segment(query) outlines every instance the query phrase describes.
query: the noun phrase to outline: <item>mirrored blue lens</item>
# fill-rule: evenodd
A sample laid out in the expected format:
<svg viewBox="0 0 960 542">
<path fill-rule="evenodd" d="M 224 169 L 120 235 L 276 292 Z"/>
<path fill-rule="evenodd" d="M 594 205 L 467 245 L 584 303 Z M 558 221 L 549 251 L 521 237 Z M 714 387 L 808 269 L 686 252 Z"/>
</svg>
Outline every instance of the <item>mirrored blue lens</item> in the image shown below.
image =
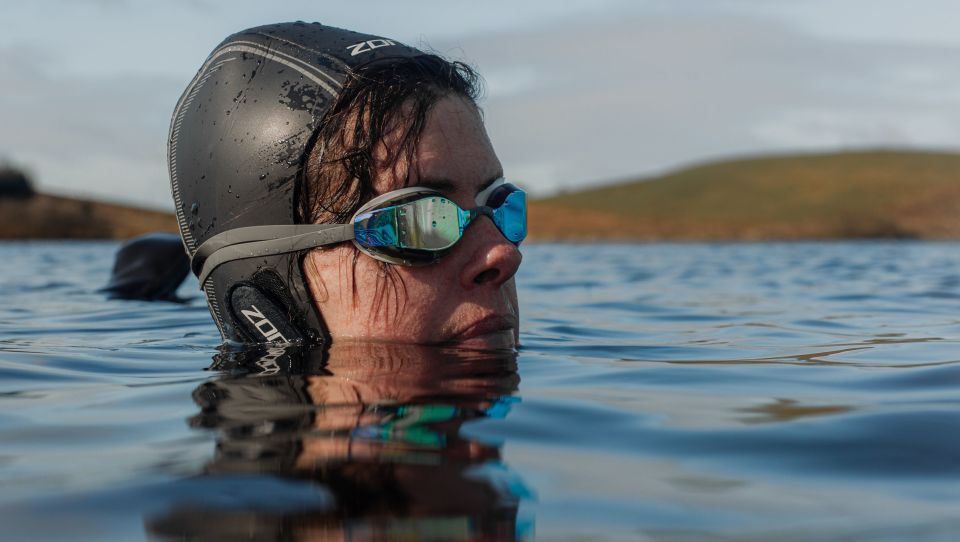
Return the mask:
<svg viewBox="0 0 960 542">
<path fill-rule="evenodd" d="M 357 215 L 354 220 L 354 233 L 356 241 L 367 247 L 391 247 L 399 245 L 399 240 L 396 216 L 396 207 L 390 207 Z"/>
<path fill-rule="evenodd" d="M 460 216 L 462 212 L 456 204 L 444 197 L 436 196 L 420 198 L 416 200 L 367 212 L 356 216 L 354 223 L 354 238 L 365 247 L 393 247 L 399 249 L 412 249 L 437 251 L 447 249 L 460 239 L 462 232 Z"/>
<path fill-rule="evenodd" d="M 519 243 L 525 239 L 527 232 L 526 201 L 524 192 L 520 190 L 513 190 L 505 199 L 501 205 L 493 210 L 494 223 L 506 238 L 513 243 Z"/>
<path fill-rule="evenodd" d="M 526 201 L 525 193 L 511 185 L 505 185 L 488 198 L 488 205 L 469 210 L 463 210 L 452 201 L 442 196 L 432 195 L 390 205 L 358 214 L 354 218 L 354 237 L 358 245 L 367 253 L 393 263 L 405 263 L 409 265 L 428 263 L 435 260 L 460 239 L 471 222 L 481 216 L 488 215 L 506 239 L 518 245 L 527 235 Z"/>
</svg>

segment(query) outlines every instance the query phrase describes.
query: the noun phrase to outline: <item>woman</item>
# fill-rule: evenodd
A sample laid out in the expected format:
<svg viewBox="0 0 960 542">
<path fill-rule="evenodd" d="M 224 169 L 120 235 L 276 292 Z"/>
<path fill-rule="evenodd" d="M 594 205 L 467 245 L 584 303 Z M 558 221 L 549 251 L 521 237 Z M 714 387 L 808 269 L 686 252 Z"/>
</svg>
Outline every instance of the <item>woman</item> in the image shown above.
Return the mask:
<svg viewBox="0 0 960 542">
<path fill-rule="evenodd" d="M 485 133 L 477 104 L 477 76 L 463 64 L 450 62 L 387 39 L 319 25 L 296 22 L 257 27 L 230 36 L 214 50 L 181 97 L 173 115 L 169 144 L 170 176 L 181 235 L 217 325 L 225 340 L 243 342 L 314 342 L 345 339 L 454 344 L 465 347 L 511 348 L 517 345 L 518 310 L 514 277 L 521 259 L 517 246 L 526 234 L 524 193 L 503 180 L 502 168 Z"/>
</svg>

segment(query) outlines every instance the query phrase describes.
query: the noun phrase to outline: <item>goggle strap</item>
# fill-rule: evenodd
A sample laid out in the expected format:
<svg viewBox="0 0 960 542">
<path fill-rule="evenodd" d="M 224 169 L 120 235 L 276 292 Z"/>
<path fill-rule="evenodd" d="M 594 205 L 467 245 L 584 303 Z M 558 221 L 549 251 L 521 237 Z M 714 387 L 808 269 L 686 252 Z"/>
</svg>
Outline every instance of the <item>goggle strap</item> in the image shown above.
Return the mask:
<svg viewBox="0 0 960 542">
<path fill-rule="evenodd" d="M 202 288 L 210 274 L 219 266 L 231 261 L 289 253 L 347 241 L 354 239 L 354 224 L 313 224 L 311 225 L 286 225 L 256 226 L 232 229 L 210 238 L 198 247 L 191 263 L 195 273 L 199 267 L 198 277 Z"/>
</svg>

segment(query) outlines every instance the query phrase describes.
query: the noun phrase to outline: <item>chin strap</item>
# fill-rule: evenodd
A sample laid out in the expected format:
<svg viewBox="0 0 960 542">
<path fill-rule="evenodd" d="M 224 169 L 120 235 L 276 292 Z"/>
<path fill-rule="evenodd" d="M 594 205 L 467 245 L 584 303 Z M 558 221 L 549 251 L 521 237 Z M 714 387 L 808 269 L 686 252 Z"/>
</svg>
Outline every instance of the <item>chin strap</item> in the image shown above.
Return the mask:
<svg viewBox="0 0 960 542">
<path fill-rule="evenodd" d="M 229 297 L 230 309 L 236 322 L 252 342 L 286 344 L 304 342 L 305 338 L 290 321 L 287 308 L 275 300 L 268 294 L 255 285 L 249 282 L 238 283 L 230 292 Z"/>
</svg>

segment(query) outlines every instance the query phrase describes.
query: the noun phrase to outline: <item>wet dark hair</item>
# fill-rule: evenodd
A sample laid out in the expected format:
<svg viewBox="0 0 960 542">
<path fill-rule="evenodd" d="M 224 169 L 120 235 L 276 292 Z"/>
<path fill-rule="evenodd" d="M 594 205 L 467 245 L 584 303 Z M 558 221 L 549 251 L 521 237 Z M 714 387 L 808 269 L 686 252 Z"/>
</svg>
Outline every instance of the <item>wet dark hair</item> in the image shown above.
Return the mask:
<svg viewBox="0 0 960 542">
<path fill-rule="evenodd" d="M 474 70 L 462 62 L 448 61 L 437 55 L 424 55 L 411 58 L 387 59 L 367 65 L 349 74 L 337 100 L 327 113 L 316 133 L 301 181 L 300 220 L 304 223 L 341 223 L 349 220 L 361 205 L 376 195 L 373 184 L 380 165 L 395 166 L 402 158 L 411 159 L 415 152 L 430 109 L 442 98 L 453 95 L 465 98 L 475 105 L 480 93 L 480 78 Z M 400 129 L 399 142 L 381 162 L 373 155 L 377 144 L 394 129 Z"/>
<path fill-rule="evenodd" d="M 458 61 L 449 61 L 437 55 L 426 54 L 418 57 L 379 60 L 349 73 L 335 104 L 328 111 L 315 135 L 299 184 L 299 222 L 304 223 L 346 223 L 363 204 L 377 195 L 374 182 L 381 168 L 388 167 L 397 172 L 400 164 L 405 162 L 409 165 L 402 186 L 409 185 L 411 172 L 416 166 L 414 158 L 430 109 L 444 97 L 458 96 L 476 105 L 482 91 L 480 77 L 469 65 Z M 399 282 L 393 266 L 379 261 L 384 276 L 395 290 Z M 387 156 L 376 156 L 377 146 L 387 135 L 397 138 L 397 143 L 386 149 Z M 385 290 L 378 284 L 377 298 L 382 300 Z M 354 269 L 360 252 L 354 252 Z M 354 280 L 354 298 L 358 294 Z"/>
</svg>

